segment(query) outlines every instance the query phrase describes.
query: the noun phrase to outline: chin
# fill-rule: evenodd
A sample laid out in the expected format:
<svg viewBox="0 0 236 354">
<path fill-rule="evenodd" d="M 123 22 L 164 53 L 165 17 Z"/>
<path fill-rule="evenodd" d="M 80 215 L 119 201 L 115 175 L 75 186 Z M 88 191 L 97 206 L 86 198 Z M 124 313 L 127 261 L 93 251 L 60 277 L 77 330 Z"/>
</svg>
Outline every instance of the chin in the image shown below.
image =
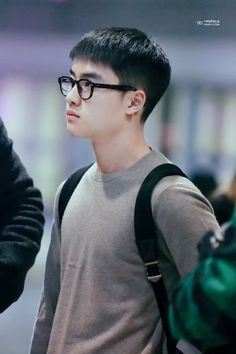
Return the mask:
<svg viewBox="0 0 236 354">
<path fill-rule="evenodd" d="M 71 135 L 75 137 L 84 138 L 89 138 L 89 134 L 86 134 L 86 132 L 84 132 L 80 129 L 77 129 L 79 128 L 74 126 L 68 125 L 67 126 L 67 130 L 69 133 Z"/>
</svg>

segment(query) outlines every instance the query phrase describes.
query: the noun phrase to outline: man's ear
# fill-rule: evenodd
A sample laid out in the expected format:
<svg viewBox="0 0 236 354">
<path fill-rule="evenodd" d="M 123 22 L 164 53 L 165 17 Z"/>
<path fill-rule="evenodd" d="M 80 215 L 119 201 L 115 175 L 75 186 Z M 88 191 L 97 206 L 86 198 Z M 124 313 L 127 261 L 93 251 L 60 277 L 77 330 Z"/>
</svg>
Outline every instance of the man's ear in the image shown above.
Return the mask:
<svg viewBox="0 0 236 354">
<path fill-rule="evenodd" d="M 146 101 L 146 96 L 144 91 L 142 90 L 138 90 L 136 91 L 130 92 L 130 94 L 128 98 L 128 102 L 126 112 L 129 116 L 130 115 L 134 114 L 143 110 L 144 105 Z"/>
</svg>

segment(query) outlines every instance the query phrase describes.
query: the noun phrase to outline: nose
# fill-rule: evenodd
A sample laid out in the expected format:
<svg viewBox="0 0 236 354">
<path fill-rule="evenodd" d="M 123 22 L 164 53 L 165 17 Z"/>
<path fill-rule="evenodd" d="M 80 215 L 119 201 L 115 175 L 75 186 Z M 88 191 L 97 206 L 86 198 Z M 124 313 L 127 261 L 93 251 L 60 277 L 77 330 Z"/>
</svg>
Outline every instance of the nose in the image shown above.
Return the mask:
<svg viewBox="0 0 236 354">
<path fill-rule="evenodd" d="M 80 105 L 81 101 L 81 97 L 79 96 L 78 91 L 76 85 L 68 92 L 68 93 L 65 99 L 66 99 L 66 100 L 69 105 L 73 105 L 77 106 Z"/>
</svg>

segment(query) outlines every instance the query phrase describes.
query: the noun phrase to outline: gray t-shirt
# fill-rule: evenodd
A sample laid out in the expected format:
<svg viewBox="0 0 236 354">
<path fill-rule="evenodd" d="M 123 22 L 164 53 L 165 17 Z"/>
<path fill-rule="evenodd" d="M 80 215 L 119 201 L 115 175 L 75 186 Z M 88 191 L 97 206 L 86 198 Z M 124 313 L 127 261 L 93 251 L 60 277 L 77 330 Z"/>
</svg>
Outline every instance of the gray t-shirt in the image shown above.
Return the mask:
<svg viewBox="0 0 236 354">
<path fill-rule="evenodd" d="M 141 184 L 147 174 L 156 166 L 169 161 L 158 152 L 152 151 L 126 170 L 106 175 L 98 173 L 96 163 L 88 170 L 75 190 L 66 208 L 60 229 L 57 206 L 61 186 L 56 196 L 54 221 L 51 242 L 47 259 L 44 288 L 34 332 L 31 350 L 32 354 L 157 354 L 157 349 L 162 353 L 163 334 L 159 313 L 152 288 L 146 277 L 144 266 L 135 242 L 134 227 L 134 209 L 136 197 Z M 197 256 L 196 247 L 199 240 L 206 231 L 218 228 L 211 206 L 190 181 L 180 176 L 170 176 L 163 179 L 155 188 L 152 197 L 153 215 L 163 236 L 157 239 L 162 250 L 161 267 L 169 294 L 179 279 L 195 265 Z M 185 353 L 195 353 L 188 346 Z"/>
</svg>

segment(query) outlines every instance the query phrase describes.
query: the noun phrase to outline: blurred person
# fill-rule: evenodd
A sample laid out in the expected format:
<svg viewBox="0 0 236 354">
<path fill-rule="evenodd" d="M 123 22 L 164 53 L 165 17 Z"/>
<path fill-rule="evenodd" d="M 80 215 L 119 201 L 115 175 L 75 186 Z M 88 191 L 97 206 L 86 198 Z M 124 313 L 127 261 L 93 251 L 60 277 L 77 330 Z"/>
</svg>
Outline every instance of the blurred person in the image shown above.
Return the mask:
<svg viewBox="0 0 236 354">
<path fill-rule="evenodd" d="M 210 171 L 202 170 L 197 170 L 191 175 L 190 179 L 198 188 L 202 193 L 210 202 L 212 206 L 217 220 L 220 225 L 222 225 L 230 221 L 233 213 L 235 202 L 236 204 L 236 173 L 233 177 L 227 189 L 222 192 L 218 192 L 219 187 L 218 186 L 217 181 L 214 175 Z"/>
<path fill-rule="evenodd" d="M 220 233 L 208 232 L 203 238 L 199 245 L 200 261 L 196 268 L 181 281 L 174 293 L 171 305 L 169 311 L 169 321 L 173 335 L 177 338 L 184 338 L 204 350 L 204 353 L 210 353 L 215 354 L 220 353 L 224 354 L 231 353 L 236 353 L 236 280 L 236 209 L 235 211 L 232 220 L 224 234 Z"/>
<path fill-rule="evenodd" d="M 212 195 L 215 191 L 217 188 L 217 182 L 215 176 L 209 171 L 201 170 L 197 170 L 199 171 L 195 171 L 190 178 L 190 179 L 197 187 L 208 200 L 210 200 Z"/>
<path fill-rule="evenodd" d="M 8 137 L 7 132 L 0 117 L 0 312 L 2 312 L 18 299 L 23 292 L 25 279 L 27 272 L 33 264 L 40 247 L 41 237 L 42 239 L 44 221 L 42 200 L 40 191 L 34 187 L 32 178 L 28 174 L 19 157 L 13 149 L 13 143 Z"/>
<path fill-rule="evenodd" d="M 220 225 L 222 225 L 230 221 L 231 218 L 233 213 L 236 201 L 236 173 L 235 173 L 228 187 L 225 191 L 221 193 L 216 196 L 212 197 L 210 201 L 214 210 L 215 215 L 217 220 Z"/>
<path fill-rule="evenodd" d="M 66 97 L 66 121 L 68 132 L 77 137 L 90 139 L 94 150 L 96 161 L 86 172 L 70 198 L 61 225 L 57 208 L 62 184 L 56 194 L 54 219 L 50 245 L 46 263 L 44 287 L 34 330 L 31 347 L 31 354 L 75 353 L 80 354 L 110 353 L 149 354 L 166 352 L 161 321 L 154 293 L 145 273 L 145 268 L 135 243 L 134 224 L 134 208 L 138 191 L 146 175 L 156 167 L 170 161 L 158 151 L 151 149 L 144 139 L 144 124 L 149 115 L 168 87 L 170 79 L 170 64 L 161 47 L 140 30 L 128 28 L 107 28 L 90 32 L 84 36 L 72 50 L 70 56 L 73 61 L 69 76 L 63 76 L 58 79 L 62 94 Z M 152 198 L 153 216 L 162 236 L 158 241 L 162 244 L 162 272 L 170 294 L 178 279 L 194 267 L 197 255 L 196 247 L 201 235 L 210 229 L 219 228 L 209 203 L 199 191 L 186 177 L 170 176 L 163 179 L 154 190 Z M 183 342 L 178 349 L 185 353 L 197 353 L 195 348 Z"/>
</svg>

